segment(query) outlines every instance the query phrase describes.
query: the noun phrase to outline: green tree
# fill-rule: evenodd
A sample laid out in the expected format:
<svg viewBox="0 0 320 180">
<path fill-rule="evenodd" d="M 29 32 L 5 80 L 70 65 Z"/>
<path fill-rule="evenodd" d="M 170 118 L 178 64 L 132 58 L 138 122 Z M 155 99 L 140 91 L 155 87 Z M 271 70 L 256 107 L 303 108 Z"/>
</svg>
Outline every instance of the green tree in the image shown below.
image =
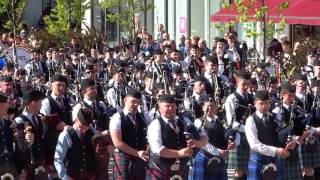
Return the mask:
<svg viewBox="0 0 320 180">
<path fill-rule="evenodd" d="M 0 27 L 0 30 L 9 31 L 14 30 L 12 29 L 17 28 L 17 26 L 21 25 L 23 16 L 24 8 L 25 8 L 26 0 L 1 0 L 0 3 L 0 22 L 3 26 Z"/>
<path fill-rule="evenodd" d="M 50 16 L 46 16 L 44 19 L 47 26 L 47 31 L 48 29 L 49 34 L 62 38 L 64 38 L 74 32 L 80 32 L 81 30 L 81 24 L 84 18 L 85 11 L 93 5 L 93 1 L 89 0 L 56 0 L 56 5 L 55 7 L 50 14 Z"/>
<path fill-rule="evenodd" d="M 152 2 L 145 5 L 141 4 L 141 0 L 105 0 L 102 2 L 102 6 L 107 9 L 112 10 L 106 16 L 109 21 L 118 23 L 120 25 L 124 28 L 123 30 L 128 33 L 132 35 L 132 38 L 135 38 L 135 34 L 136 24 L 134 19 L 135 15 L 140 13 L 142 12 L 146 12 L 154 7 L 153 6 Z"/>
<path fill-rule="evenodd" d="M 236 19 L 236 21 L 233 21 L 222 24 L 215 24 L 215 26 L 218 30 L 223 31 L 228 28 L 233 27 L 237 23 L 246 23 L 247 26 L 244 29 L 247 38 L 254 37 L 252 38 L 263 37 L 263 53 L 265 58 L 266 41 L 274 37 L 275 33 L 282 32 L 285 27 L 285 23 L 284 19 L 272 19 L 267 17 L 268 12 L 271 12 L 271 8 L 275 7 L 270 7 L 266 4 L 266 0 L 235 0 L 234 4 L 229 4 L 222 0 L 220 5 L 224 8 L 227 8 L 235 11 L 239 14 Z M 281 15 L 285 9 L 289 8 L 289 0 L 285 0 L 278 5 L 272 11 L 277 13 L 277 15 Z M 262 31 L 257 31 L 259 24 Z M 253 15 L 251 14 L 253 9 Z"/>
</svg>

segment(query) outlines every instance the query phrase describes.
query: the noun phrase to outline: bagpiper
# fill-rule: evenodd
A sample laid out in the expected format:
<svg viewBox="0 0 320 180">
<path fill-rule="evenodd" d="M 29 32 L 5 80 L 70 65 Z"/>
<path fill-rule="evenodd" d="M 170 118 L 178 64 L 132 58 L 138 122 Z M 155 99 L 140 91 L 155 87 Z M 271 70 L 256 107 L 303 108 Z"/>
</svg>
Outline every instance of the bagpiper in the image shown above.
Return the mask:
<svg viewBox="0 0 320 180">
<path fill-rule="evenodd" d="M 141 97 L 141 93 L 134 89 L 130 88 L 127 93 L 124 99 L 124 106 L 123 111 L 117 113 L 112 116 L 109 127 L 112 140 L 114 145 L 116 149 L 115 160 L 115 164 L 113 170 L 113 179 L 137 180 L 144 179 L 148 160 L 147 145 L 146 132 L 147 126 L 143 114 L 138 112 L 138 107 L 140 104 Z"/>
<path fill-rule="evenodd" d="M 196 141 L 195 137 L 189 136 L 187 125 L 181 119 L 176 116 L 176 105 L 175 101 L 174 96 L 170 95 L 162 95 L 159 100 L 159 106 L 160 118 L 152 121 L 148 128 L 148 140 L 150 147 L 151 153 L 151 157 L 149 165 L 149 169 L 147 173 L 147 179 L 164 180 L 168 180 L 171 178 L 187 179 L 189 167 L 187 163 L 193 152 L 192 148 L 196 147 L 200 148 L 208 142 L 208 138 L 205 134 L 201 134 Z M 187 136 L 186 138 L 185 133 Z"/>
<path fill-rule="evenodd" d="M 281 168 L 279 163 L 278 158 L 288 158 L 290 154 L 289 150 L 286 149 L 279 146 L 279 142 L 277 132 L 277 124 L 272 115 L 269 111 L 271 104 L 269 95 L 267 91 L 257 91 L 254 103 L 256 110 L 246 121 L 245 127 L 245 131 L 248 142 L 250 146 L 250 156 L 248 164 L 248 180 L 260 180 L 267 179 L 272 180 L 281 179 Z M 295 145 L 294 141 L 287 145 L 289 149 L 293 149 Z"/>
</svg>

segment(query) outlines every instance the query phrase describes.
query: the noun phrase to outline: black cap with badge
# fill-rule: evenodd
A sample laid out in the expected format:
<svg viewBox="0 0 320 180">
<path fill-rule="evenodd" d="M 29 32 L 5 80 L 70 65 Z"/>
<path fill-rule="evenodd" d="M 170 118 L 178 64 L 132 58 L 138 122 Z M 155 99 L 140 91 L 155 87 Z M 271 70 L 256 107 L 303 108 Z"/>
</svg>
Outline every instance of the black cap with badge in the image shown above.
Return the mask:
<svg viewBox="0 0 320 180">
<path fill-rule="evenodd" d="M 269 92 L 267 91 L 257 91 L 255 96 L 255 100 L 266 101 L 270 99 Z"/>
<path fill-rule="evenodd" d="M 239 71 L 237 75 L 237 78 L 246 80 L 250 80 L 251 78 L 250 73 L 246 71 Z"/>
<path fill-rule="evenodd" d="M 163 95 L 161 96 L 160 96 L 159 100 L 160 104 L 161 102 L 168 103 L 175 103 L 175 97 L 172 95 Z"/>
<path fill-rule="evenodd" d="M 133 88 L 128 88 L 127 92 L 126 97 L 132 97 L 137 99 L 141 99 L 141 93 L 135 89 Z"/>
<path fill-rule="evenodd" d="M 96 85 L 94 80 L 90 79 L 83 79 L 81 82 L 81 87 L 80 85 L 81 89 L 82 90 L 83 90 L 87 88 L 88 87 L 95 86 Z"/>
<path fill-rule="evenodd" d="M 295 85 L 294 87 L 291 83 L 287 82 L 285 84 L 284 82 L 281 86 L 281 91 L 287 91 L 291 93 L 295 93 L 296 90 Z"/>
<path fill-rule="evenodd" d="M 56 82 L 63 82 L 67 83 L 68 81 L 66 77 L 59 74 L 57 74 L 52 76 L 51 77 L 51 83 Z"/>
<path fill-rule="evenodd" d="M 28 103 L 33 101 L 37 101 L 41 100 L 45 98 L 45 93 L 44 95 L 41 91 L 33 90 L 35 91 L 31 91 L 28 93 L 24 94 L 23 99 L 24 102 Z"/>
</svg>

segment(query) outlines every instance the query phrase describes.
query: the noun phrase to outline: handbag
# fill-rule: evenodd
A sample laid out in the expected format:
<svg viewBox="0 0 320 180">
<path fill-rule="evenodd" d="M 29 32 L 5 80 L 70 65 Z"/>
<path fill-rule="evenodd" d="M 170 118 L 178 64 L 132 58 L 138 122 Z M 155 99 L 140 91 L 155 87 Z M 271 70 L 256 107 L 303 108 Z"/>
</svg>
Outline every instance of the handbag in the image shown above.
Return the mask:
<svg viewBox="0 0 320 180">
<path fill-rule="evenodd" d="M 262 180 L 276 180 L 276 176 L 277 170 L 276 165 L 274 163 L 270 163 L 266 165 L 263 165 L 260 173 L 261 173 Z"/>
<path fill-rule="evenodd" d="M 212 155 L 212 157 L 208 160 L 207 165 L 207 173 L 212 176 L 216 176 L 221 174 L 223 171 L 223 162 L 224 162 L 223 158 L 218 156 Z"/>
<path fill-rule="evenodd" d="M 130 178 L 135 179 L 145 179 L 146 170 L 148 166 L 148 163 L 141 159 L 133 159 L 132 161 L 131 159 L 128 167 L 128 174 Z"/>
<path fill-rule="evenodd" d="M 306 151 L 310 153 L 314 153 L 314 152 L 318 151 L 318 141 L 317 137 L 313 136 L 310 136 L 312 137 L 306 139 L 305 144 Z"/>
</svg>

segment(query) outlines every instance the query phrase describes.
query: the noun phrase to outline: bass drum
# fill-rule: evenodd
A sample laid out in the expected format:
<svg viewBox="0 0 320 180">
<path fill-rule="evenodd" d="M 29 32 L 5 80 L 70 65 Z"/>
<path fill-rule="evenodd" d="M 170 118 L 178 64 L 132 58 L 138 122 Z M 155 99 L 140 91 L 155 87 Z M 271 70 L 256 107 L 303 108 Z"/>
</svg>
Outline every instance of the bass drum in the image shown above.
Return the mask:
<svg viewBox="0 0 320 180">
<path fill-rule="evenodd" d="M 28 63 L 30 59 L 31 61 L 32 54 L 31 50 L 24 48 L 20 47 L 16 47 L 17 60 L 18 68 L 24 68 L 27 63 Z M 6 57 L 7 62 L 13 60 L 13 47 L 11 47 L 7 50 L 8 52 L 8 53 Z"/>
<path fill-rule="evenodd" d="M 6 64 L 6 61 L 4 57 L 0 57 L 0 69 L 1 71 Z"/>
</svg>

